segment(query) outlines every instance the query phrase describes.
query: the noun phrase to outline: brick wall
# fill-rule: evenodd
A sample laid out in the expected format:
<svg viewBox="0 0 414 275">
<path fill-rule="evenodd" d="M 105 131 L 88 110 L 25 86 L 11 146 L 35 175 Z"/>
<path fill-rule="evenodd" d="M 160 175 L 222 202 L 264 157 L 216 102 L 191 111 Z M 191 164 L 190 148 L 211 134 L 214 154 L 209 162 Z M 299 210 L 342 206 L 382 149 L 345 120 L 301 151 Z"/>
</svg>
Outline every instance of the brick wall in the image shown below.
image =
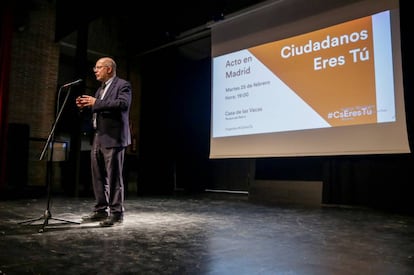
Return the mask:
<svg viewBox="0 0 414 275">
<path fill-rule="evenodd" d="M 50 1 L 37 1 L 36 7 L 27 14 L 28 18 L 25 19 L 25 25 L 20 28 L 13 33 L 12 48 L 12 62 L 11 67 L 8 122 L 13 123 L 28 125 L 30 138 L 47 138 L 55 118 L 55 104 L 57 88 L 59 53 L 59 44 L 54 42 L 55 28 L 55 4 Z M 28 157 L 28 185 L 45 185 L 46 179 L 46 156 L 44 161 L 39 161 L 39 157 L 45 142 L 30 142 Z M 57 175 L 60 171 L 55 171 Z M 25 167 L 22 163 L 22 168 Z M 9 175 L 12 177 L 16 175 Z"/>
<path fill-rule="evenodd" d="M 38 1 L 36 9 L 30 11 L 28 20 L 23 30 L 14 32 L 12 44 L 12 63 L 10 84 L 9 107 L 9 123 L 17 123 L 28 124 L 30 127 L 30 137 L 43 138 L 47 138 L 49 132 L 55 116 L 55 104 L 57 85 L 59 54 L 59 44 L 54 42 L 55 20 L 55 4 L 48 1 Z"/>
</svg>

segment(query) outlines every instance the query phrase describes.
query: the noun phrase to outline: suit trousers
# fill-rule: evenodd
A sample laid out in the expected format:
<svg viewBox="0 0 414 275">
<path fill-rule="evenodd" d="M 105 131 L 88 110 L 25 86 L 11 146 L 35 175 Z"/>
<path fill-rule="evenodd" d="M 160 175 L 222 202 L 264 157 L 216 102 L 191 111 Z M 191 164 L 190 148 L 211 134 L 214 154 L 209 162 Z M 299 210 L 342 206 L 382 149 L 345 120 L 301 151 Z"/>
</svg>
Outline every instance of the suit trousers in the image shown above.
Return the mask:
<svg viewBox="0 0 414 275">
<path fill-rule="evenodd" d="M 92 182 L 96 203 L 94 207 L 94 211 L 102 212 L 106 212 L 110 215 L 122 215 L 124 211 L 124 193 L 123 170 L 125 147 L 106 147 L 101 144 L 98 134 L 95 134 L 92 146 L 91 155 L 91 164 Z"/>
</svg>

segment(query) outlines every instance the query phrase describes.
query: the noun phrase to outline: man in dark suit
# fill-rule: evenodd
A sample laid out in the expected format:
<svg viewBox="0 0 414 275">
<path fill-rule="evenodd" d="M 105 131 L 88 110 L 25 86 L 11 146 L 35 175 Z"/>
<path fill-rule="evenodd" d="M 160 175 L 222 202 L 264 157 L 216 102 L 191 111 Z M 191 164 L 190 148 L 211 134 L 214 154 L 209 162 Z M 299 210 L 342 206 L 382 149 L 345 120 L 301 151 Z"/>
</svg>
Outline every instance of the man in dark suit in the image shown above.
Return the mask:
<svg viewBox="0 0 414 275">
<path fill-rule="evenodd" d="M 93 213 L 82 218 L 83 222 L 100 221 L 100 226 L 111 226 L 123 223 L 124 213 L 124 195 L 123 168 L 125 152 L 126 147 L 131 144 L 131 135 L 129 125 L 129 114 L 132 96 L 132 90 L 129 82 L 116 76 L 116 63 L 112 58 L 104 57 L 99 59 L 93 69 L 97 80 L 101 82 L 102 86 L 96 91 L 95 96 L 84 95 L 80 96 L 76 99 L 76 105 L 80 108 L 90 107 L 93 117 L 92 122 L 95 130 L 91 152 L 91 163 L 92 183 L 96 202 Z"/>
</svg>

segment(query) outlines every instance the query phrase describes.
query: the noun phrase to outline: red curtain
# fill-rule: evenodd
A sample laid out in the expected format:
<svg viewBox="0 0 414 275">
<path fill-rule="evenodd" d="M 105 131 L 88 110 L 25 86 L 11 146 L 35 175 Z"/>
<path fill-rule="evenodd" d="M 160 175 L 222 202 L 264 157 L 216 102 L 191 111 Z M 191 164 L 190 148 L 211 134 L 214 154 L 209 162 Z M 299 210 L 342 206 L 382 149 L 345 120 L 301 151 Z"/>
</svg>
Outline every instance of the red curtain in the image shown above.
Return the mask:
<svg viewBox="0 0 414 275">
<path fill-rule="evenodd" d="M 0 19 L 1 24 L 0 41 L 1 41 L 0 48 L 0 191 L 6 186 L 6 171 L 7 144 L 8 118 L 7 120 L 8 112 L 9 84 L 11 65 L 11 52 L 13 29 L 13 11 L 11 6 L 6 4 L 4 8 L 2 9 Z M 9 1 L 5 2 L 9 4 Z"/>
</svg>

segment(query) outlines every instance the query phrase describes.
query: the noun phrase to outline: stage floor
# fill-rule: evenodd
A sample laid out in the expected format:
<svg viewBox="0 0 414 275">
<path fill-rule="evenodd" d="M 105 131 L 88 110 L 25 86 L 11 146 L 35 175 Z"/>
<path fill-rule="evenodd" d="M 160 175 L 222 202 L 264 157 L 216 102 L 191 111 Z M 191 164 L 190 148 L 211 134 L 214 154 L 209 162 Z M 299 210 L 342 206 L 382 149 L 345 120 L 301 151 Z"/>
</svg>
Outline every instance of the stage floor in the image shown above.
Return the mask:
<svg viewBox="0 0 414 275">
<path fill-rule="evenodd" d="M 307 274 L 329 275 L 336 274 L 414 274 L 414 217 L 366 209 L 335 207 L 322 207 L 310 208 L 295 206 L 260 205 L 249 202 L 247 195 L 220 195 L 204 194 L 196 196 L 146 197 L 127 197 L 124 225 L 102 229 L 97 223 L 80 224 L 80 217 L 91 212 L 94 198 L 53 198 L 47 208 L 47 199 L 0 200 L 0 274 L 215 274 Z M 46 209 L 52 214 L 47 226 L 43 226 Z"/>
</svg>

